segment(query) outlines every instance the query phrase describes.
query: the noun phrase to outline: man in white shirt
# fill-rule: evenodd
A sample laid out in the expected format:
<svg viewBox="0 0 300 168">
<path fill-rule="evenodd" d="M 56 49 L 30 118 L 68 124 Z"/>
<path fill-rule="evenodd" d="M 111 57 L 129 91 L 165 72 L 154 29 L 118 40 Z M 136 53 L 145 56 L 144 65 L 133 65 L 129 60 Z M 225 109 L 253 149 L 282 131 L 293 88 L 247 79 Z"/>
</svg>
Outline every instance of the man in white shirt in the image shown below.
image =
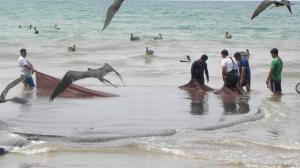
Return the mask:
<svg viewBox="0 0 300 168">
<path fill-rule="evenodd" d="M 224 49 L 225 50 L 222 50 L 221 54 L 223 58 L 222 63 L 222 77 L 224 82 L 224 86 L 230 89 L 236 89 L 238 84 L 239 78 L 239 71 L 238 64 L 234 58 L 230 57 L 228 51 Z"/>
<path fill-rule="evenodd" d="M 20 56 L 18 60 L 19 66 L 21 70 L 21 75 L 23 75 L 25 76 L 25 80 L 24 83 L 25 87 L 30 88 L 31 88 L 35 87 L 34 80 L 33 82 L 32 74 L 36 71 L 33 66 L 30 62 L 26 57 L 27 56 L 27 52 L 26 49 L 21 49 L 20 52 Z"/>
</svg>

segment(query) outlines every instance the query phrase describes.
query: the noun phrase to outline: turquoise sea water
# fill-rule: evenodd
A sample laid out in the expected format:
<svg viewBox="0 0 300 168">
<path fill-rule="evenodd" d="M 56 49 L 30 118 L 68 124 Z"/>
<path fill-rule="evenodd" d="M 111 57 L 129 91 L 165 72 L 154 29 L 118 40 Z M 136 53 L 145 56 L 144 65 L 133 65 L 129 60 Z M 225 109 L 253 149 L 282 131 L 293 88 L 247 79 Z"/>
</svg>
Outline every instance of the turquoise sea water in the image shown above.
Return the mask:
<svg viewBox="0 0 300 168">
<path fill-rule="evenodd" d="M 126 0 L 105 31 L 101 32 L 107 8 L 111 1 L 107 0 L 68 1 L 64 0 L 54 0 L 8 1 L 0 0 L 0 70 L 0 88 L 4 88 L 7 83 L 19 75 L 17 61 L 19 48 L 27 48 L 29 58 L 38 70 L 60 78 L 68 70 L 84 70 L 89 67 L 96 68 L 108 62 L 123 75 L 125 82 L 124 87 L 111 73 L 108 78 L 121 87 L 116 89 L 106 87 L 94 79 L 81 80 L 77 83 L 90 88 L 119 94 L 121 98 L 69 99 L 58 98 L 50 105 L 47 97 L 40 97 L 34 93 L 23 92 L 20 85 L 7 96 L 21 96 L 29 98 L 30 104 L 25 106 L 12 103 L 0 104 L 0 147 L 4 147 L 12 153 L 0 157 L 0 167 L 105 167 L 265 167 L 300 167 L 299 98 L 293 87 L 300 81 L 300 5 L 297 1 L 292 7 L 293 13 L 291 17 L 286 8 L 278 8 L 268 9 L 254 20 L 249 20 L 259 2 L 166 1 Z M 227 48 L 232 56 L 234 52 L 249 49 L 251 54 L 250 60 L 252 71 L 252 91 L 250 97 L 246 97 L 234 103 L 210 93 L 204 96 L 180 90 L 176 87 L 183 84 L 190 79 L 189 71 L 191 64 L 178 62 L 183 57 L 190 54 L 193 61 L 205 52 L 209 57 L 208 64 L 211 78 L 209 85 L 216 89 L 222 86 L 220 66 L 221 59 L 220 52 L 223 48 Z M 273 97 L 265 85 L 265 81 L 271 60 L 269 52 L 272 47 L 277 47 L 284 62 L 283 81 L 283 96 L 279 98 Z M 130 32 L 142 38 L 137 42 L 129 42 Z M 146 45 L 155 52 L 153 57 L 145 57 Z M 36 35 L 28 28 L 29 24 L 35 25 L 41 34 Z M 77 45 L 77 52 L 67 52 L 67 46 Z M 158 42 L 152 39 L 162 32 L 164 40 Z M 224 35 L 227 31 L 233 34 L 233 39 L 224 39 Z M 21 137 L 13 132 L 26 134 L 27 139 Z M 56 23 L 62 30 L 53 29 Z"/>
</svg>

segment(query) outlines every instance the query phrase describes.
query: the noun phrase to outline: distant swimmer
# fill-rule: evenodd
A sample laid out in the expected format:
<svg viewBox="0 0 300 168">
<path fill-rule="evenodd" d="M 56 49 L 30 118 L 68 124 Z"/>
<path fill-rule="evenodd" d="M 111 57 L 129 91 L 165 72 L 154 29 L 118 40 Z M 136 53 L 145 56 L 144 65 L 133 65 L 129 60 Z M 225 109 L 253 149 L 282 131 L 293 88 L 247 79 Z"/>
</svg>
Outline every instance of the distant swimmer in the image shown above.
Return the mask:
<svg viewBox="0 0 300 168">
<path fill-rule="evenodd" d="M 55 24 L 54 27 L 56 30 L 60 30 L 60 28 L 58 27 L 59 26 Z"/>
<path fill-rule="evenodd" d="M 228 32 L 225 33 L 225 38 L 227 39 L 231 39 L 232 37 L 232 35 Z"/>
<path fill-rule="evenodd" d="M 207 61 L 208 57 L 208 56 L 204 54 L 204 55 L 201 56 L 200 59 L 197 60 L 193 62 L 191 69 L 191 76 L 192 80 L 198 81 L 196 82 L 202 85 L 204 85 L 205 81 L 204 78 L 204 74 L 205 74 L 207 82 L 209 82 L 209 74 L 206 61 Z"/>
<path fill-rule="evenodd" d="M 72 47 L 68 47 L 68 51 L 76 51 L 76 48 L 75 43 Z"/>
<path fill-rule="evenodd" d="M 34 88 L 35 86 L 32 76 L 32 74 L 36 71 L 32 64 L 31 63 L 28 59 L 27 56 L 27 52 L 24 48 L 20 50 L 20 54 L 21 54 L 18 60 L 19 66 L 21 70 L 21 76 L 22 74 L 25 78 L 24 82 L 24 86 L 27 88 Z"/>
<path fill-rule="evenodd" d="M 32 25 L 30 23 L 29 28 L 30 29 L 32 29 Z"/>
<path fill-rule="evenodd" d="M 102 31 L 106 30 L 105 29 L 110 23 L 112 19 L 121 6 L 124 0 L 113 0 L 112 4 L 109 7 L 107 11 L 106 17 Z"/>
<path fill-rule="evenodd" d="M 132 33 L 131 32 L 130 40 L 132 41 L 136 41 L 140 40 L 140 37 L 132 35 L 134 34 Z"/>
<path fill-rule="evenodd" d="M 153 50 L 149 50 L 148 46 L 147 48 L 146 46 L 146 55 L 153 55 L 154 53 L 154 51 Z"/>
<path fill-rule="evenodd" d="M 37 27 L 34 27 L 34 34 L 39 34 L 39 30 L 38 32 Z"/>
<path fill-rule="evenodd" d="M 266 82 L 268 86 L 274 94 L 275 95 L 280 95 L 282 94 L 281 81 L 282 77 L 281 75 L 283 67 L 283 62 L 281 58 L 279 57 L 278 53 L 278 49 L 274 48 L 270 51 L 270 52 L 273 59 L 271 65 L 271 67 L 269 71 L 268 77 L 266 81 Z"/>
<path fill-rule="evenodd" d="M 180 59 L 180 62 L 191 62 L 191 59 L 189 55 L 186 55 L 184 59 Z"/>
<path fill-rule="evenodd" d="M 263 0 L 258 6 L 256 10 L 254 12 L 251 18 L 251 20 L 252 20 L 265 10 L 269 6 L 274 4 L 274 7 L 286 6 L 290 13 L 291 14 L 292 14 L 291 5 L 290 1 L 286 0 L 277 1 L 275 0 Z"/>
<path fill-rule="evenodd" d="M 68 71 L 64 76 L 60 83 L 57 86 L 53 92 L 50 98 L 50 101 L 53 101 L 55 97 L 56 97 L 61 93 L 69 86 L 74 82 L 81 79 L 88 78 L 96 78 L 101 82 L 105 84 L 107 83 L 115 87 L 117 87 L 117 86 L 113 84 L 108 80 L 104 78 L 105 75 L 111 72 L 114 72 L 120 79 L 123 83 L 123 79 L 122 77 L 113 67 L 106 63 L 101 68 L 95 69 L 88 68 L 88 70 L 86 71 Z"/>
<path fill-rule="evenodd" d="M 154 37 L 154 40 L 162 40 L 163 39 L 162 34 L 161 35 L 160 32 L 158 37 Z"/>
</svg>

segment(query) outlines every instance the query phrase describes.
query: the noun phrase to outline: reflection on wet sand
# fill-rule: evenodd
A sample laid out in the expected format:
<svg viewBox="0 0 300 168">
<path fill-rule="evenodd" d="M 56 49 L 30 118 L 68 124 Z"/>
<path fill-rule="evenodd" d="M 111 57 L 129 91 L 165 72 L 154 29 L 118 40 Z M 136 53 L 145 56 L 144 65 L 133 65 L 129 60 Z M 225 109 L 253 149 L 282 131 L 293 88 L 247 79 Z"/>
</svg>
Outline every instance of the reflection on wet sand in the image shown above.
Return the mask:
<svg viewBox="0 0 300 168">
<path fill-rule="evenodd" d="M 191 111 L 190 111 L 192 115 L 202 115 L 207 114 L 209 110 L 208 105 L 208 96 L 205 92 L 194 90 L 186 90 L 190 97 L 188 98 L 191 99 L 190 108 L 191 106 Z"/>
</svg>

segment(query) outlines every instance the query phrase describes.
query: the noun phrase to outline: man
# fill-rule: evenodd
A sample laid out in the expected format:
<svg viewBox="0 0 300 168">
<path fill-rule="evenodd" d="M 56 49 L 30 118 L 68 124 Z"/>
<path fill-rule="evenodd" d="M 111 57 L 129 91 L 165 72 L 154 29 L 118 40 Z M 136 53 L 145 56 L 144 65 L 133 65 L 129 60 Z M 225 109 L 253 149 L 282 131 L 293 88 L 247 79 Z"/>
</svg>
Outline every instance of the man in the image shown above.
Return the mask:
<svg viewBox="0 0 300 168">
<path fill-rule="evenodd" d="M 30 62 L 26 57 L 27 56 L 27 52 L 26 49 L 22 49 L 21 48 L 20 53 L 21 54 L 18 60 L 19 66 L 21 69 L 21 75 L 24 75 L 25 77 L 24 86 L 28 88 L 32 88 L 36 86 L 35 85 L 32 77 L 33 72 L 35 72 L 36 71 L 33 66 Z"/>
<path fill-rule="evenodd" d="M 225 50 L 222 50 L 221 54 L 223 58 L 221 65 L 222 65 L 222 77 L 224 82 L 224 86 L 234 91 L 236 91 L 239 79 L 239 70 L 237 64 L 237 62 L 230 57 L 227 50 L 223 49 Z"/>
<path fill-rule="evenodd" d="M 240 75 L 239 85 L 243 88 L 245 86 L 246 86 L 246 90 L 249 91 L 250 91 L 250 85 L 251 77 L 251 73 L 249 64 L 248 59 L 244 58 L 242 58 L 241 53 L 237 52 L 234 55 L 235 59 L 238 63 L 239 67 Z"/>
<path fill-rule="evenodd" d="M 204 85 L 205 81 L 204 78 L 204 74 L 205 72 L 207 82 L 209 82 L 209 73 L 207 68 L 207 64 L 206 62 L 208 58 L 208 56 L 206 55 L 202 55 L 199 60 L 194 61 L 193 65 L 192 63 L 191 72 L 192 80 L 194 80 L 198 83 L 202 85 Z"/>
<path fill-rule="evenodd" d="M 273 59 L 272 61 L 270 70 L 266 82 L 270 87 L 274 95 L 281 95 L 282 90 L 281 89 L 281 79 L 282 79 L 281 75 L 283 67 L 283 63 L 282 59 L 278 56 L 278 49 L 274 48 L 270 51 L 270 52 Z"/>
</svg>

